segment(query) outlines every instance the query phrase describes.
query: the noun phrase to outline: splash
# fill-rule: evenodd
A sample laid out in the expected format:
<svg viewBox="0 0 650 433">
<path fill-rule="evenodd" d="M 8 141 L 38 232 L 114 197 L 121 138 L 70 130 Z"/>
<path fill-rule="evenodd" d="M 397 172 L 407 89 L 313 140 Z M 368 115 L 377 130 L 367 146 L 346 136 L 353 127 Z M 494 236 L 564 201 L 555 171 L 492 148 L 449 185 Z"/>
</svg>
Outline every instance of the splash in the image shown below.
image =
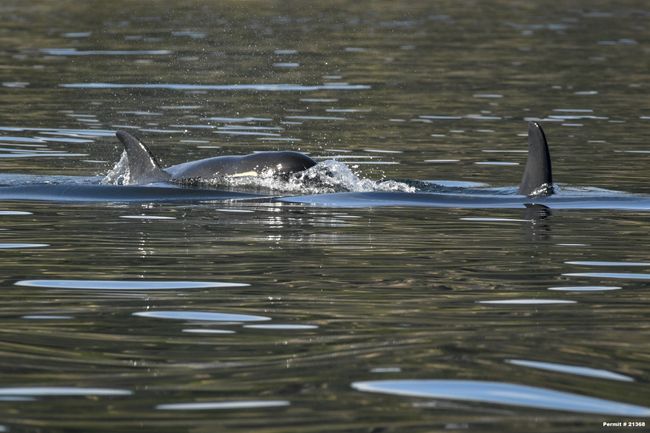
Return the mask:
<svg viewBox="0 0 650 433">
<path fill-rule="evenodd" d="M 316 194 L 340 192 L 415 192 L 416 188 L 405 183 L 392 180 L 377 181 L 361 177 L 343 162 L 332 160 L 325 160 L 306 170 L 287 176 L 279 177 L 271 170 L 248 176 L 215 176 L 214 178 L 198 180 L 194 179 L 183 183 L 199 186 L 207 186 L 232 189 L 259 190 L 268 190 L 276 192 L 302 194 Z M 132 177 L 128 167 L 128 157 L 125 151 L 118 162 L 107 174 L 100 183 L 110 185 L 131 185 L 138 184 L 138 180 Z"/>
<path fill-rule="evenodd" d="M 338 192 L 416 192 L 415 188 L 404 183 L 392 180 L 376 181 L 361 177 L 343 162 L 332 160 L 325 160 L 306 170 L 284 177 L 275 176 L 272 171 L 263 172 L 256 176 L 236 177 L 228 177 L 212 180 L 210 184 L 216 186 L 226 186 L 234 188 L 243 188 L 264 189 L 286 193 L 309 194 L 318 194 Z"/>
<path fill-rule="evenodd" d="M 115 165 L 106 175 L 101 181 L 101 184 L 108 185 L 126 185 L 137 184 L 137 180 L 131 178 L 128 161 L 128 157 L 126 151 L 124 151 L 121 156 L 119 161 Z"/>
</svg>

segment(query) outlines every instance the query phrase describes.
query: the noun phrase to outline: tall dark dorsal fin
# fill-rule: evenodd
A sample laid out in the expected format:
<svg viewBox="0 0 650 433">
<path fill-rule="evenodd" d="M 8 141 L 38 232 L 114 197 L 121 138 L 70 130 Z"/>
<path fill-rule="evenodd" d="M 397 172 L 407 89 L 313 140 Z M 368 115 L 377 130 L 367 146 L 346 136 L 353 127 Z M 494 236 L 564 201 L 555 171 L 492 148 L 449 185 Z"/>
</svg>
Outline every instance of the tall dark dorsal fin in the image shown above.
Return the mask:
<svg viewBox="0 0 650 433">
<path fill-rule="evenodd" d="M 530 122 L 528 132 L 528 157 L 523 176 L 518 190 L 519 194 L 530 196 L 547 196 L 553 194 L 552 172 L 550 156 L 548 146 L 545 135 L 540 125 L 536 122 Z"/>
<path fill-rule="evenodd" d="M 156 159 L 147 147 L 143 144 L 135 137 L 127 132 L 121 130 L 116 132 L 116 136 L 124 146 L 128 159 L 129 176 L 133 183 L 143 184 L 148 183 L 166 181 L 170 179 L 170 174 L 162 170 Z"/>
</svg>

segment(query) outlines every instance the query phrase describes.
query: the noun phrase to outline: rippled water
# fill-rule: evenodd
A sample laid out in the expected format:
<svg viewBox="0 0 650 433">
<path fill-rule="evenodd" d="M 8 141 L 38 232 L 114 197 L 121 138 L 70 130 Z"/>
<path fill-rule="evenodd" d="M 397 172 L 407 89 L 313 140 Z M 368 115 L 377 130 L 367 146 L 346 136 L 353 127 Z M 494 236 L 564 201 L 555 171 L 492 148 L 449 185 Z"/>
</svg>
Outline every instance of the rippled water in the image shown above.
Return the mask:
<svg viewBox="0 0 650 433">
<path fill-rule="evenodd" d="M 647 99 L 650 11 L 644 2 L 566 1 L 547 3 L 496 1 L 283 3 L 279 2 L 7 2 L 0 4 L 0 188 L 1 330 L 0 431 L 302 432 L 307 431 L 597 431 L 604 422 L 645 421 L 650 413 L 648 301 L 650 294 L 648 147 L 650 104 Z M 190 187 L 180 185 L 126 186 L 100 184 L 122 155 L 114 134 L 119 128 L 139 135 L 165 166 L 207 157 L 270 150 L 294 150 L 307 153 L 320 164 L 310 174 L 279 185 L 270 180 Z M 549 140 L 558 195 L 531 201 L 515 194 L 526 159 L 526 122 L 541 121 Z"/>
</svg>

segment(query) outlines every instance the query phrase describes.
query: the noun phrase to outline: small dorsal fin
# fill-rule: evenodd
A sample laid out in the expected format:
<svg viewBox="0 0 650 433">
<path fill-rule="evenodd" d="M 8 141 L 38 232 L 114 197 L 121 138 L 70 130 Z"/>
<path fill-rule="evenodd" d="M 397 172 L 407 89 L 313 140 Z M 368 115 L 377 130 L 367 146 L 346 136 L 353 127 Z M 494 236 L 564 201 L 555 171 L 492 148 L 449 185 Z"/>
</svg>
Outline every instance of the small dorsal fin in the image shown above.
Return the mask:
<svg viewBox="0 0 650 433">
<path fill-rule="evenodd" d="M 523 176 L 518 190 L 519 194 L 530 196 L 547 196 L 553 194 L 553 187 L 551 161 L 548 146 L 544 132 L 540 125 L 536 122 L 530 122 L 528 130 L 528 157 Z"/>
<path fill-rule="evenodd" d="M 116 132 L 116 136 L 124 146 L 128 159 L 129 176 L 134 183 L 143 184 L 170 180 L 171 175 L 162 169 L 156 159 L 147 147 L 142 143 L 137 138 L 125 131 L 120 130 Z"/>
</svg>

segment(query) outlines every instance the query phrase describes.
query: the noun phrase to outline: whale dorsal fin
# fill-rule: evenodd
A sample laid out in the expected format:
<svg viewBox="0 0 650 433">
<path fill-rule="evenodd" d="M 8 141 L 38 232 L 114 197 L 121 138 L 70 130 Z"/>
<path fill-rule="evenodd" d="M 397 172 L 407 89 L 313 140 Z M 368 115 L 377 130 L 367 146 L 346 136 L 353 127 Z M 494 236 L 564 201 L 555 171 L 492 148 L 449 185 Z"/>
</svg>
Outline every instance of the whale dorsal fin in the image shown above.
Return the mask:
<svg viewBox="0 0 650 433">
<path fill-rule="evenodd" d="M 132 183 L 142 184 L 156 182 L 166 181 L 171 178 L 170 174 L 164 171 L 148 148 L 135 137 L 127 132 L 121 130 L 116 132 L 116 136 L 124 146 L 128 159 L 129 176 Z"/>
<path fill-rule="evenodd" d="M 540 125 L 536 122 L 530 122 L 528 130 L 528 154 L 527 161 L 522 179 L 518 189 L 519 194 L 530 196 L 547 196 L 553 194 L 552 172 L 550 156 L 548 146 L 544 132 Z"/>
</svg>

